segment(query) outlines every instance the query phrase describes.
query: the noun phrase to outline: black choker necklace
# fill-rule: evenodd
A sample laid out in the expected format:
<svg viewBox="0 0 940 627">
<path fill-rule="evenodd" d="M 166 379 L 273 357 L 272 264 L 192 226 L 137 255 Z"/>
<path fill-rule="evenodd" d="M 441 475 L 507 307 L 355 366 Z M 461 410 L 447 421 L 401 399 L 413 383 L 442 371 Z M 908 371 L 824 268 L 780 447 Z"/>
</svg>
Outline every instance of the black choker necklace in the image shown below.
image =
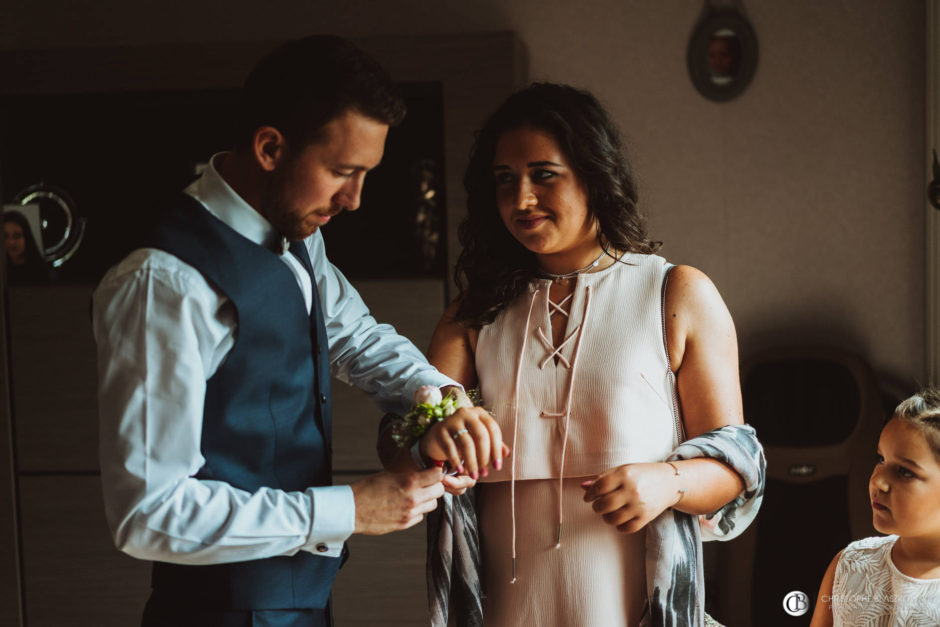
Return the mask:
<svg viewBox="0 0 940 627">
<path fill-rule="evenodd" d="M 595 268 L 599 265 L 600 261 L 608 251 L 608 247 L 605 247 L 597 258 L 585 267 L 568 273 L 559 274 L 548 272 L 544 270 L 540 270 L 542 276 L 551 280 L 557 284 L 562 284 L 562 282 L 575 277 L 585 272 L 587 272 Z"/>
</svg>

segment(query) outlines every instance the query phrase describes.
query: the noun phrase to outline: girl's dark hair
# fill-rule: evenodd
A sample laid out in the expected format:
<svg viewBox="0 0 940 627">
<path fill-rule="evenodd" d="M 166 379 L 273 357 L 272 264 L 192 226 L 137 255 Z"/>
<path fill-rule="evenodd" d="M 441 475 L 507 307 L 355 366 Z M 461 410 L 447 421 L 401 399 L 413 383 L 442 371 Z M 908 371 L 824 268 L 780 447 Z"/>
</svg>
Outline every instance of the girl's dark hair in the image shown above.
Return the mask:
<svg viewBox="0 0 940 627">
<path fill-rule="evenodd" d="M 23 214 L 14 210 L 2 212 L 2 220 L 4 224 L 10 222 L 18 225 L 23 233 L 25 250 L 24 249 L 25 264 L 30 265 L 41 265 L 45 263 L 44 257 L 36 244 L 29 222 Z"/>
<path fill-rule="evenodd" d="M 531 126 L 552 136 L 568 160 L 570 166 L 587 191 L 588 210 L 599 222 L 599 241 L 603 238 L 612 250 L 651 254 L 657 251 L 662 244 L 648 240 L 645 222 L 637 210 L 637 189 L 616 126 L 593 94 L 569 86 L 547 83 L 535 83 L 509 97 L 488 119 L 477 136 L 463 181 L 468 194 L 468 215 L 459 228 L 459 238 L 463 248 L 457 263 L 456 279 L 460 294 L 455 319 L 474 329 L 488 324 L 538 276 L 535 255 L 516 240 L 505 227 L 497 211 L 493 161 L 496 144 L 504 132 Z"/>
<path fill-rule="evenodd" d="M 333 119 L 351 110 L 391 126 L 396 126 L 405 118 L 406 108 L 399 89 L 376 61 L 349 41 L 339 37 L 327 35 L 315 35 L 285 43 L 260 60 L 248 77 L 243 89 L 236 141 L 241 145 L 249 143 L 255 131 L 262 126 L 271 126 L 279 130 L 295 154 L 307 145 L 320 141 L 323 127 Z"/>
</svg>

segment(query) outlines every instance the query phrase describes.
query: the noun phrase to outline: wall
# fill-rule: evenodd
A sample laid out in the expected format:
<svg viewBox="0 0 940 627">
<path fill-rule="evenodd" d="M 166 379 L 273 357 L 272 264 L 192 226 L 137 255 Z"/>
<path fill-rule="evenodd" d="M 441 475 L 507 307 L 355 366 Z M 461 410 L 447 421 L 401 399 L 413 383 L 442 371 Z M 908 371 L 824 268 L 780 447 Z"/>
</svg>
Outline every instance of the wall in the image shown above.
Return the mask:
<svg viewBox="0 0 940 627">
<path fill-rule="evenodd" d="M 596 91 L 622 126 L 641 184 L 641 199 L 655 237 L 665 242 L 663 253 L 673 261 L 697 265 L 715 280 L 736 319 L 743 354 L 777 343 L 825 342 L 851 349 L 871 361 L 880 374 L 907 387 L 923 380 L 924 243 L 922 210 L 924 127 L 924 7 L 920 1 L 748 0 L 745 7 L 759 37 L 760 59 L 755 79 L 744 95 L 726 104 L 710 103 L 695 92 L 685 72 L 685 47 L 701 5 L 684 1 L 599 0 L 579 3 L 541 0 L 398 2 L 274 0 L 268 3 L 170 0 L 127 3 L 101 0 L 8 0 L 0 26 L 0 47 L 10 49 L 208 41 L 274 40 L 314 32 L 333 32 L 350 36 L 515 30 L 528 47 L 532 78 L 574 83 Z"/>
</svg>

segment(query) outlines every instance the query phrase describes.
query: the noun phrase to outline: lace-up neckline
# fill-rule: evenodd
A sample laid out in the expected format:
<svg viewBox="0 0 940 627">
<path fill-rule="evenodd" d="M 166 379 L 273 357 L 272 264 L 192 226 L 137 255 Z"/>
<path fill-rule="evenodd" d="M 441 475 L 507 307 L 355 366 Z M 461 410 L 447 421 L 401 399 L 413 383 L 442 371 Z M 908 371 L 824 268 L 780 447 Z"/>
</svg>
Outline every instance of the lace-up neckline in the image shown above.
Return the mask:
<svg viewBox="0 0 940 627">
<path fill-rule="evenodd" d="M 545 346 L 547 354 L 541 361 L 539 366 L 541 370 L 554 358 L 569 371 L 567 391 L 563 403 L 564 409 L 560 412 L 540 411 L 540 418 L 564 420 L 562 446 L 559 467 L 557 492 L 559 505 L 556 541 L 556 548 L 560 547 L 564 515 L 563 498 L 564 471 L 568 440 L 574 386 L 581 340 L 588 317 L 592 285 L 588 284 L 584 288 L 584 301 L 581 322 L 568 332 L 557 348 L 541 326 L 537 327 L 536 335 Z M 548 307 L 549 334 L 552 334 L 551 323 L 552 317 L 557 314 L 563 315 L 570 321 L 575 292 L 570 293 L 557 304 L 549 296 L 550 285 L 533 290 L 527 316 L 521 348 L 516 361 L 517 365 L 514 383 L 514 398 L 519 398 L 519 385 L 523 359 L 526 351 L 531 326 L 532 312 L 539 294 L 545 288 Z M 516 581 L 516 520 L 515 497 L 516 465 L 517 455 L 513 455 L 510 482 L 512 528 L 512 574 L 511 583 Z M 513 422 L 513 438 L 512 449 L 516 450 L 518 431 L 518 403 L 514 403 Z M 561 353 L 571 342 L 575 342 L 570 361 Z M 565 304 L 569 305 L 569 310 L 564 309 Z M 580 287 L 576 283 L 575 291 Z"/>
<path fill-rule="evenodd" d="M 549 352 L 540 363 L 539 368 L 543 369 L 553 358 L 556 364 L 560 363 L 566 368 L 570 369 L 571 365 L 569 361 L 562 353 L 567 346 L 576 337 L 581 327 L 580 323 L 565 336 L 563 340 L 556 346 L 554 340 L 554 331 L 551 326 L 553 317 L 557 315 L 562 315 L 570 321 L 570 312 L 563 307 L 571 302 L 574 296 L 574 292 L 568 295 L 558 303 L 551 301 L 550 291 L 547 300 L 549 315 L 549 331 L 548 336 L 540 325 L 537 330 L 537 336 Z M 567 325 L 562 331 L 563 335 L 567 330 Z"/>
</svg>

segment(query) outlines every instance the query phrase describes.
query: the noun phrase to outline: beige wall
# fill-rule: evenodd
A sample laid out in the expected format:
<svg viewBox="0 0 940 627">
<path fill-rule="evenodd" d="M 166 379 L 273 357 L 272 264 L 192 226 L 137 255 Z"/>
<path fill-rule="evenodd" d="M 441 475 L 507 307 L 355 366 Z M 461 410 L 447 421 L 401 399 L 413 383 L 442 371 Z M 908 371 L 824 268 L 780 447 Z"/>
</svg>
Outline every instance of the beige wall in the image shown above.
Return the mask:
<svg viewBox="0 0 940 627">
<path fill-rule="evenodd" d="M 206 41 L 274 40 L 316 31 L 351 36 L 515 30 L 529 48 L 531 77 L 578 84 L 597 92 L 622 126 L 641 182 L 642 206 L 651 218 L 652 235 L 665 242 L 664 254 L 674 261 L 697 265 L 716 281 L 736 319 L 744 355 L 772 343 L 823 342 L 850 348 L 872 362 L 877 371 L 908 386 L 923 380 L 924 308 L 923 164 L 924 134 L 924 5 L 918 0 L 747 0 L 746 7 L 760 42 L 760 63 L 752 86 L 736 100 L 721 105 L 704 100 L 692 87 L 685 68 L 685 47 L 702 3 L 685 0 L 602 0 L 583 2 L 552 0 L 467 0 L 401 1 L 336 0 L 204 1 L 7 0 L 0 24 L 0 47 L 8 49 Z"/>
</svg>

